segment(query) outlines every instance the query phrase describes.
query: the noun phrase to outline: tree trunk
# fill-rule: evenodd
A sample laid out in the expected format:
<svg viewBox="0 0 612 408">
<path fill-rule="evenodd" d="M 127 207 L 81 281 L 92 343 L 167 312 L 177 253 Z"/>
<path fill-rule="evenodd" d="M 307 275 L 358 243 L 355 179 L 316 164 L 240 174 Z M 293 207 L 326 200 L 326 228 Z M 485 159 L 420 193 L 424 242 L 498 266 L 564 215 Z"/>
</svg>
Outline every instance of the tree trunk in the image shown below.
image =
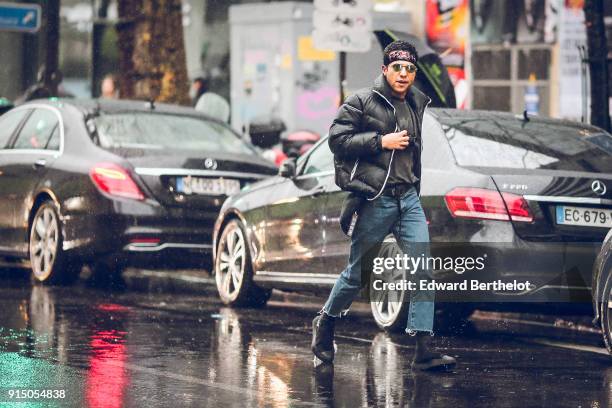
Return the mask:
<svg viewBox="0 0 612 408">
<path fill-rule="evenodd" d="M 100 86 L 102 79 L 102 44 L 103 36 L 107 27 L 108 8 L 109 8 L 111 0 L 101 0 L 97 9 L 92 31 L 92 81 L 91 79 L 92 95 L 95 97 L 99 97 L 101 93 L 100 90 Z"/>
<path fill-rule="evenodd" d="M 188 89 L 189 90 L 183 34 L 181 7 L 181 0 L 122 0 L 118 2 L 119 22 L 117 26 L 120 54 L 120 98 L 149 100 L 189 105 Z"/>
<path fill-rule="evenodd" d="M 586 0 L 584 9 L 587 38 L 590 80 L 591 106 L 591 123 L 604 129 L 610 131 L 609 101 L 608 88 L 607 49 L 607 43 L 604 22 L 604 0 Z"/>
<path fill-rule="evenodd" d="M 50 91 L 51 95 L 58 96 L 58 85 L 61 81 L 59 71 L 59 58 L 60 14 L 60 0 L 51 0 L 47 3 L 46 14 L 47 12 L 46 31 L 46 43 L 45 70 L 43 80 L 46 88 Z"/>
</svg>

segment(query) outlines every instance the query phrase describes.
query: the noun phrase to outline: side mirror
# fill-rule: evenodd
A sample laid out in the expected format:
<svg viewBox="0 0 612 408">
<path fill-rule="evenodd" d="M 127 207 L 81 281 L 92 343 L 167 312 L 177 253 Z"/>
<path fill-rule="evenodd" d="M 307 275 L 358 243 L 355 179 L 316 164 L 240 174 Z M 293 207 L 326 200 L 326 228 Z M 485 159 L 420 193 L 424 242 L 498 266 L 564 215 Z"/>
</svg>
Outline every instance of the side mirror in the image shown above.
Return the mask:
<svg viewBox="0 0 612 408">
<path fill-rule="evenodd" d="M 282 162 L 282 163 L 279 169 L 279 173 L 278 173 L 281 177 L 288 178 L 292 178 L 296 176 L 296 159 L 294 158 L 289 158 Z"/>
</svg>

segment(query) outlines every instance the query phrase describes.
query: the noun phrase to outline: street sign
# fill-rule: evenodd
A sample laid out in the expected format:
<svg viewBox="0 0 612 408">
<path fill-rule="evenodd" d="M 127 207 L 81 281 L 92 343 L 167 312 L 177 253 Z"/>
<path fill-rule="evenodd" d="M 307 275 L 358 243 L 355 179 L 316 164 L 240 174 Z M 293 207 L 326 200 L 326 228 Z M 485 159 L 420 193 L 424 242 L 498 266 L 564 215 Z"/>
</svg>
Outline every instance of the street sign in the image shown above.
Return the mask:
<svg viewBox="0 0 612 408">
<path fill-rule="evenodd" d="M 341 52 L 367 52 L 370 48 L 371 42 L 372 17 L 371 12 L 372 0 L 314 0 L 315 10 L 313 17 L 313 42 L 316 48 L 325 49 Z"/>
<path fill-rule="evenodd" d="M 346 77 L 346 52 L 366 52 L 371 48 L 372 38 L 372 18 L 371 14 L 372 0 L 314 0 L 315 11 L 313 17 L 313 43 L 316 48 L 340 52 L 339 69 L 340 100 L 344 100 Z"/>
<path fill-rule="evenodd" d="M 372 6 L 372 0 L 314 0 L 314 5 L 317 10 L 335 12 L 367 12 L 371 10 Z"/>
<path fill-rule="evenodd" d="M 335 31 L 339 30 L 346 31 L 370 31 L 372 28 L 372 17 L 370 13 L 328 12 L 315 10 L 313 18 L 313 25 L 316 30 L 327 31 Z"/>
<path fill-rule="evenodd" d="M 35 33 L 40 29 L 42 12 L 40 6 L 36 4 L 10 3 L 4 2 L 0 2 L 0 31 L 11 31 Z"/>
<path fill-rule="evenodd" d="M 371 47 L 372 38 L 370 31 L 356 31 L 342 30 L 328 31 L 315 29 L 313 32 L 313 42 L 316 48 L 342 52 L 367 52 Z"/>
</svg>

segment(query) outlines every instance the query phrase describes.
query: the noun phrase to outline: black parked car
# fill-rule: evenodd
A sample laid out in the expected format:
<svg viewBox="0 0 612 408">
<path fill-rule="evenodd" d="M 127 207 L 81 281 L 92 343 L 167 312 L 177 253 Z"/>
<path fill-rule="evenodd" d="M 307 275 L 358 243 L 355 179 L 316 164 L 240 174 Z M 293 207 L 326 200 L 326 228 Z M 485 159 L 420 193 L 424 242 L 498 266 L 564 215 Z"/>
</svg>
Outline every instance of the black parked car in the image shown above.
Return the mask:
<svg viewBox="0 0 612 408">
<path fill-rule="evenodd" d="M 590 303 L 589 283 L 597 250 L 612 222 L 612 137 L 598 128 L 572 122 L 492 112 L 429 109 L 424 120 L 423 177 L 421 199 L 429 225 L 433 252 L 440 244 L 467 243 L 474 250 L 491 254 L 497 261 L 489 280 L 530 282 L 529 290 L 509 293 L 502 290 L 488 291 L 484 297 L 487 303 L 513 305 L 521 301 Z M 325 138 L 297 162 L 284 162 L 279 176 L 254 184 L 226 201 L 215 226 L 215 274 L 220 297 L 226 304 L 264 304 L 271 288 L 318 291 L 326 294 L 348 260 L 349 239 L 342 233 L 338 223 L 341 206 L 345 195 L 334 183 L 333 158 Z M 380 326 L 389 329 L 401 329 L 408 303 L 389 295 L 371 302 L 373 315 Z M 435 270 L 437 280 L 457 281 L 469 278 L 444 270 Z M 380 247 L 381 255 L 392 256 L 399 250 L 391 241 Z M 451 306 L 459 314 L 469 314 L 474 303 Z"/>
<path fill-rule="evenodd" d="M 95 274 L 117 273 L 124 265 L 148 263 L 156 266 L 168 261 L 174 266 L 202 265 L 210 258 L 213 226 L 219 210 L 227 195 L 237 192 L 247 184 L 276 173 L 275 168 L 256 153 L 252 145 L 245 142 L 225 124 L 211 119 L 190 108 L 133 101 L 59 100 L 37 100 L 17 107 L 0 117 L 0 256 L 12 259 L 29 258 L 35 281 L 72 281 L 85 263 L 90 263 Z"/>
</svg>

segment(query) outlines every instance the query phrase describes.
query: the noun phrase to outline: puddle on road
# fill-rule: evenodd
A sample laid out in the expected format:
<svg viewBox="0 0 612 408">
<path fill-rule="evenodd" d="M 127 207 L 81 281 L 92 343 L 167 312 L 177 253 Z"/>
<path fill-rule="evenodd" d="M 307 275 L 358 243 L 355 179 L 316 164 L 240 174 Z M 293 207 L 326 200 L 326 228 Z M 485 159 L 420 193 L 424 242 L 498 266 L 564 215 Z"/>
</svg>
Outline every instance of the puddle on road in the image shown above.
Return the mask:
<svg viewBox="0 0 612 408">
<path fill-rule="evenodd" d="M 363 324 L 364 317 L 352 317 L 338 324 L 339 353 L 334 367 L 314 369 L 309 349 L 311 312 L 278 308 L 235 310 L 211 304 L 204 306 L 196 298 L 173 301 L 146 295 L 140 308 L 135 294 L 125 293 L 110 299 L 104 292 L 78 289 L 34 287 L 29 291 L 0 290 L 0 378 L 4 379 L 0 387 L 49 387 L 66 389 L 70 397 L 63 406 L 108 407 L 135 406 L 160 407 L 169 405 L 278 407 L 295 406 L 470 406 L 557 405 L 565 400 L 573 406 L 611 406 L 612 373 L 607 357 L 572 349 L 566 350 L 485 333 L 435 339 L 437 345 L 460 360 L 454 372 L 438 374 L 414 374 L 410 368 L 414 347 L 410 338 L 377 332 L 371 323 Z"/>
</svg>

